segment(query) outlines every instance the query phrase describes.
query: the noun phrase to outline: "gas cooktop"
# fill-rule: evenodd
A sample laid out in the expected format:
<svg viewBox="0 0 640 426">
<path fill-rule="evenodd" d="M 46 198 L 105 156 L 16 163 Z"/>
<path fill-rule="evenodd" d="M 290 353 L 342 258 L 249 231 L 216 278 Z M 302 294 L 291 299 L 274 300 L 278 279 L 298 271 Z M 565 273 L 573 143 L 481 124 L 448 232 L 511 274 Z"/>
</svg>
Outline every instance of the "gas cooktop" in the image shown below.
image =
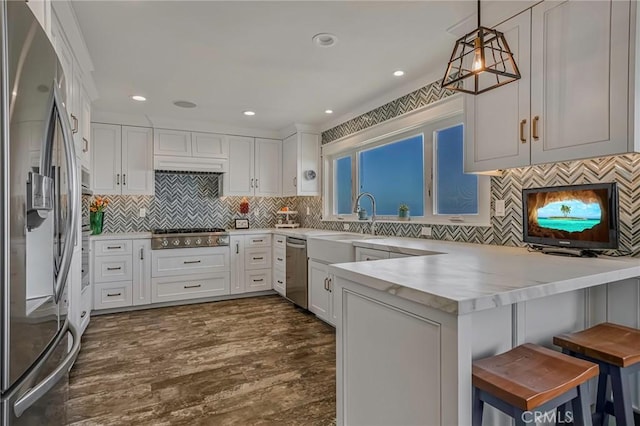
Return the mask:
<svg viewBox="0 0 640 426">
<path fill-rule="evenodd" d="M 206 247 L 229 246 L 229 236 L 225 229 L 217 228 L 169 228 L 167 229 L 158 229 L 152 230 L 152 238 L 151 243 L 152 249 L 168 249 L 183 248 Z"/>
</svg>

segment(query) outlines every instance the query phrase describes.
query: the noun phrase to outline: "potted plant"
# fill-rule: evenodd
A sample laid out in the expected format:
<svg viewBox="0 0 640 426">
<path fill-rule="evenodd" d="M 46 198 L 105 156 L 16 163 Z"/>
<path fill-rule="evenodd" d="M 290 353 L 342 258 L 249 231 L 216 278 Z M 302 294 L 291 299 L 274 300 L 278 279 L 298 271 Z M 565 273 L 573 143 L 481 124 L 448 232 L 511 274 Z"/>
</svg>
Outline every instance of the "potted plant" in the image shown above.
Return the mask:
<svg viewBox="0 0 640 426">
<path fill-rule="evenodd" d="M 398 211 L 398 214 L 399 220 L 409 220 L 410 215 L 409 210 L 409 206 L 406 204 L 400 204 Z"/>
<path fill-rule="evenodd" d="M 103 230 L 104 212 L 105 208 L 109 205 L 109 200 L 97 195 L 90 205 L 90 227 L 92 231 L 92 235 L 96 235 L 101 234 Z"/>
</svg>

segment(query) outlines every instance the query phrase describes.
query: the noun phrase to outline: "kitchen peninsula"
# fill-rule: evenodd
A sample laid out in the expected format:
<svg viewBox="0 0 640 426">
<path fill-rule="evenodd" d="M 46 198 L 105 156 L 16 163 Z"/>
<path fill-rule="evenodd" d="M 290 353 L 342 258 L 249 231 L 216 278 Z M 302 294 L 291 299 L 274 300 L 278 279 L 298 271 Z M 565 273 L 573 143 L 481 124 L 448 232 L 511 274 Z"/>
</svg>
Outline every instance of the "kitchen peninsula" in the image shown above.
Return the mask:
<svg viewBox="0 0 640 426">
<path fill-rule="evenodd" d="M 640 260 L 633 258 L 571 258 L 532 253 L 523 248 L 516 248 L 396 238 L 354 241 L 356 247 L 412 256 L 365 262 L 332 265 L 328 268 L 335 281 L 335 309 L 337 313 L 337 424 L 398 424 L 471 425 L 471 361 L 502 352 L 527 341 L 549 346 L 554 335 L 564 332 L 579 330 L 604 321 L 610 321 L 637 326 L 640 309 Z M 493 409 L 485 409 L 486 424 L 509 425 L 509 419 Z"/>
</svg>

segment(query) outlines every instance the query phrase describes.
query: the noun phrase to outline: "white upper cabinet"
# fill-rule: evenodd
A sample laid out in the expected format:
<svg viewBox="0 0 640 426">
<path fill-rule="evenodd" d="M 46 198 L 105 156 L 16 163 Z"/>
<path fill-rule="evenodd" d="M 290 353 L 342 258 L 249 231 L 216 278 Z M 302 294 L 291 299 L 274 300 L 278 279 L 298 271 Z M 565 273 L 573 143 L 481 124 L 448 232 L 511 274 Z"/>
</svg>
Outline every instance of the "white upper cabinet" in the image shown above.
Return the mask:
<svg viewBox="0 0 640 426">
<path fill-rule="evenodd" d="M 154 155 L 171 156 L 179 156 L 190 157 L 192 153 L 191 132 L 162 129 L 154 129 Z"/>
<path fill-rule="evenodd" d="M 91 150 L 93 161 L 91 175 L 92 183 L 91 188 L 96 194 L 111 195 L 117 195 L 121 194 L 120 178 L 121 166 L 121 126 L 115 125 L 94 123 L 92 126 L 92 132 L 93 149 Z"/>
<path fill-rule="evenodd" d="M 49 37 L 51 34 L 51 0 L 29 0 L 27 4 L 42 27 Z"/>
<path fill-rule="evenodd" d="M 81 140 L 82 144 L 81 149 L 81 165 L 87 169 L 90 169 L 91 165 L 91 113 L 91 101 L 87 92 L 83 89 L 81 99 L 81 123 L 80 127 L 81 131 Z"/>
<path fill-rule="evenodd" d="M 256 196 L 281 196 L 282 146 L 282 140 L 260 139 L 255 139 L 255 177 L 254 186 Z"/>
<path fill-rule="evenodd" d="M 254 138 L 249 137 L 229 136 L 229 171 L 223 176 L 224 195 L 247 196 L 254 196 L 254 178 L 253 174 L 254 168 Z"/>
<path fill-rule="evenodd" d="M 320 165 L 320 136 L 308 133 L 297 133 L 285 139 L 283 143 L 282 192 L 284 196 L 315 196 L 320 195 L 320 179 L 319 175 Z"/>
<path fill-rule="evenodd" d="M 228 158 L 229 154 L 229 143 L 226 135 L 206 133 L 201 133 L 191 132 L 192 150 L 192 155 L 196 157 L 219 158 Z"/>
<path fill-rule="evenodd" d="M 479 172 L 530 165 L 529 119 L 530 115 L 530 51 L 531 29 L 531 11 L 527 10 L 495 28 L 504 33 L 521 74 L 521 79 L 501 87 L 476 96 L 465 96 L 465 171 L 470 172 Z"/>
<path fill-rule="evenodd" d="M 629 150 L 629 41 L 630 1 L 566 1 L 562 2 L 543 2 L 532 9 L 532 61 L 531 95 L 532 137 L 531 159 L 533 164 L 625 153 Z"/>
<path fill-rule="evenodd" d="M 122 126 L 122 184 L 121 186 L 123 195 L 137 195 L 154 194 L 153 152 L 153 130 L 150 128 Z"/>
<path fill-rule="evenodd" d="M 506 36 L 522 75 L 520 80 L 477 96 L 465 96 L 465 171 L 470 172 L 486 172 L 515 167 L 619 154 L 638 150 L 640 143 L 634 141 L 632 134 L 633 126 L 629 98 L 635 96 L 629 76 L 630 68 L 630 21 L 632 5 L 629 1 L 545 1 L 505 22 L 498 27 Z"/>
<path fill-rule="evenodd" d="M 92 156 L 92 189 L 96 194 L 109 195 L 154 195 L 154 188 L 153 156 L 152 152 L 153 142 L 153 130 L 149 128 L 123 126 L 107 124 L 92 123 L 92 138 L 93 143 Z"/>
<path fill-rule="evenodd" d="M 282 140 L 256 139 L 249 137 L 229 136 L 229 169 L 223 178 L 223 195 L 228 196 L 281 196 L 281 188 Z"/>
</svg>

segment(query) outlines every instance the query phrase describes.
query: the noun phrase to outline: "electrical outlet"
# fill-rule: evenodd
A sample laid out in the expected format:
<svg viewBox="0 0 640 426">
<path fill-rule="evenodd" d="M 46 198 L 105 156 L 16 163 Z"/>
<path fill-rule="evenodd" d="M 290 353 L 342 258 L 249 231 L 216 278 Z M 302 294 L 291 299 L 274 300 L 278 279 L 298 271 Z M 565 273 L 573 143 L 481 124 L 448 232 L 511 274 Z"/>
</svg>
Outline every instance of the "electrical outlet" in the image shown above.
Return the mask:
<svg viewBox="0 0 640 426">
<path fill-rule="evenodd" d="M 348 223 L 344 223 L 343 226 L 344 231 L 349 231 L 350 227 Z"/>
<path fill-rule="evenodd" d="M 146 217 L 146 208 L 140 208 L 139 213 L 139 217 L 142 218 Z"/>
<path fill-rule="evenodd" d="M 505 200 L 496 200 L 495 205 L 495 216 L 497 217 L 501 217 L 505 216 Z"/>
<path fill-rule="evenodd" d="M 421 228 L 421 236 L 430 237 L 432 236 L 432 228 L 430 227 L 426 227 L 426 226 Z"/>
</svg>

